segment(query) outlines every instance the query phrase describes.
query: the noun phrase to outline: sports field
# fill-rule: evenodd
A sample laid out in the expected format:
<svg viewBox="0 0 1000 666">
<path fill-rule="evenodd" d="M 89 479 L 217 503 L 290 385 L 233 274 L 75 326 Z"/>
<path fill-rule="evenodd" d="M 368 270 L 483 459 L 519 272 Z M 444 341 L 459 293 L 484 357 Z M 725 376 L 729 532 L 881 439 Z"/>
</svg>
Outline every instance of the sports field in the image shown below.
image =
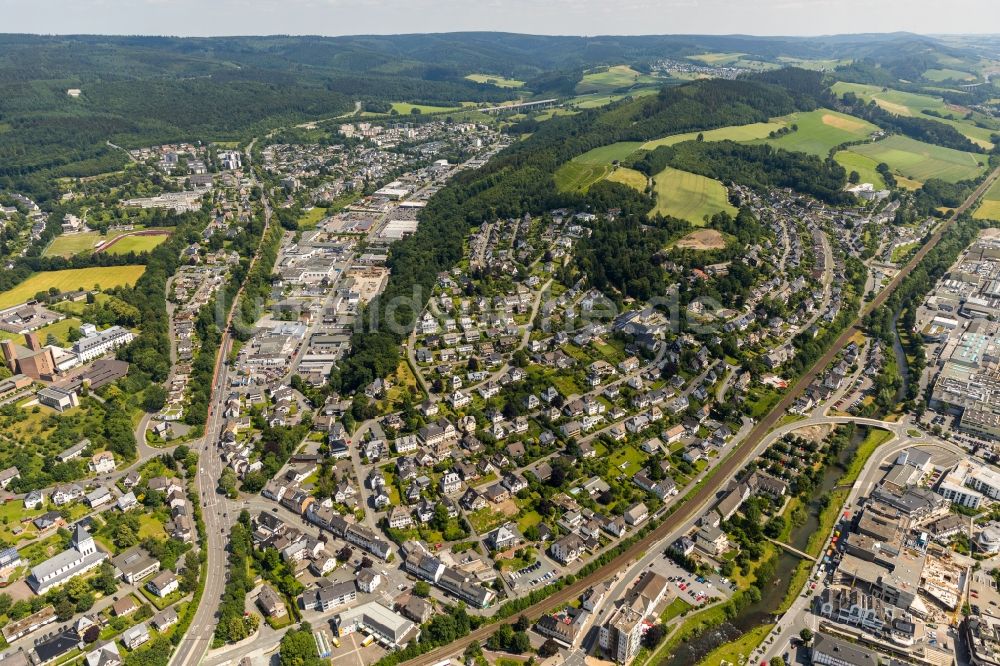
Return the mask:
<svg viewBox="0 0 1000 666">
<path fill-rule="evenodd" d="M 612 162 L 625 159 L 642 145 L 638 142 L 620 142 L 596 148 L 574 158 L 559 168 L 555 174 L 555 183 L 560 191 L 585 191 L 594 183 L 608 175 L 612 169 Z"/>
<path fill-rule="evenodd" d="M 652 150 L 660 146 L 667 146 L 691 140 L 696 140 L 698 135 L 702 135 L 704 141 L 720 141 L 724 140 L 741 141 L 749 141 L 766 138 L 771 131 L 775 131 L 784 127 L 783 123 L 775 121 L 764 123 L 754 123 L 746 125 L 729 126 L 701 132 L 694 132 L 672 135 L 646 142 L 641 148 L 648 150 Z"/>
<path fill-rule="evenodd" d="M 849 174 L 852 171 L 858 171 L 861 183 L 870 183 L 877 189 L 882 189 L 886 186 L 883 178 L 876 169 L 878 162 L 866 156 L 850 151 L 843 150 L 838 152 L 834 155 L 834 159 L 846 169 Z"/>
<path fill-rule="evenodd" d="M 702 176 L 668 167 L 653 177 L 654 189 L 656 196 L 656 205 L 652 213 L 659 213 L 687 220 L 696 225 L 704 225 L 704 217 L 724 210 L 735 216 L 737 210 L 728 201 L 726 188 L 719 181 Z"/>
<path fill-rule="evenodd" d="M 655 77 L 642 74 L 626 65 L 618 65 L 609 68 L 605 71 L 585 74 L 577 85 L 576 92 L 581 94 L 595 92 L 608 92 L 625 88 L 639 84 L 650 84 L 660 81 Z"/>
<path fill-rule="evenodd" d="M 988 219 L 1000 221 L 1000 180 L 996 180 L 984 195 L 979 206 L 973 213 L 973 217 L 977 219 Z"/>
<path fill-rule="evenodd" d="M 122 238 L 109 247 L 106 252 L 110 254 L 126 254 L 130 252 L 134 252 L 138 253 L 151 251 L 160 244 L 167 240 L 168 236 L 166 233 L 161 235 L 132 235 Z"/>
<path fill-rule="evenodd" d="M 491 74 L 476 73 L 465 76 L 466 79 L 479 83 L 487 83 L 498 87 L 513 88 L 519 88 L 524 85 L 524 81 Z"/>
<path fill-rule="evenodd" d="M 789 127 L 795 125 L 797 129 L 780 137 L 763 139 L 758 143 L 767 143 L 786 150 L 804 152 L 824 158 L 829 154 L 830 149 L 842 143 L 866 138 L 879 129 L 874 125 L 861 119 L 827 109 L 819 109 L 814 111 L 794 113 L 773 120 Z"/>
<path fill-rule="evenodd" d="M 974 154 L 929 144 L 898 135 L 894 135 L 880 141 L 851 147 L 850 151 L 866 156 L 877 162 L 885 162 L 893 170 L 912 180 L 923 182 L 931 178 L 937 178 L 949 182 L 955 182 L 976 177 L 984 171 L 985 167 L 979 163 L 986 161 L 986 156 Z"/>
<path fill-rule="evenodd" d="M 643 173 L 629 168 L 619 167 L 607 175 L 607 180 L 620 183 L 628 186 L 641 192 L 645 191 L 647 183 L 647 177 Z"/>
<path fill-rule="evenodd" d="M 60 256 L 68 258 L 81 253 L 92 251 L 95 246 L 103 242 L 109 241 L 132 232 L 128 231 L 121 231 L 102 236 L 99 231 L 89 232 L 57 236 L 43 251 L 43 257 Z M 151 249 L 165 240 L 167 236 L 151 236 L 143 243 L 135 243 L 133 249 L 140 251 Z M 124 241 L 121 241 L 107 251 L 113 253 L 119 253 L 131 251 L 130 249 L 122 250 L 118 248 Z M 141 227 L 137 227 L 134 231 L 143 229 Z"/>
<path fill-rule="evenodd" d="M 126 265 L 125 266 L 95 267 L 36 273 L 12 289 L 0 294 L 0 308 L 6 308 L 26 301 L 34 297 L 37 293 L 54 287 L 63 292 L 81 289 L 89 289 L 99 286 L 103 289 L 124 285 L 132 285 L 144 273 L 145 265 Z"/>
</svg>

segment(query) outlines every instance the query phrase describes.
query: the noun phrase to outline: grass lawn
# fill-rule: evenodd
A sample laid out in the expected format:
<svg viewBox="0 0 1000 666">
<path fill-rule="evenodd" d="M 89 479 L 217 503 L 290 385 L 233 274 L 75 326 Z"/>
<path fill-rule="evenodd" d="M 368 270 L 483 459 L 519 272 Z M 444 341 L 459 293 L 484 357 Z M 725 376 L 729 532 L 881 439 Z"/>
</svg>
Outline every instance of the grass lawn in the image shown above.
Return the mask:
<svg viewBox="0 0 1000 666">
<path fill-rule="evenodd" d="M 542 518 L 540 514 L 536 511 L 529 511 L 518 519 L 518 528 L 522 533 L 529 527 L 536 525 L 541 522 Z"/>
<path fill-rule="evenodd" d="M 720 141 L 724 140 L 743 141 L 749 141 L 767 138 L 769 133 L 782 128 L 786 125 L 778 120 L 764 123 L 762 122 L 745 125 L 729 126 L 701 132 L 691 132 L 672 135 L 646 142 L 641 146 L 645 150 L 652 150 L 661 146 L 667 146 L 691 140 L 696 140 L 698 135 L 702 135 L 704 141 Z"/>
<path fill-rule="evenodd" d="M 298 221 L 298 228 L 304 230 L 314 229 L 318 224 L 327 214 L 327 209 L 319 206 L 306 209 Z"/>
<path fill-rule="evenodd" d="M 566 102 L 568 105 L 583 109 L 601 107 L 629 96 L 634 97 L 641 97 L 658 93 L 659 87 L 649 87 L 630 91 L 626 94 L 593 93 L 582 95 L 572 98 Z"/>
<path fill-rule="evenodd" d="M 630 445 L 615 450 L 610 457 L 611 464 L 628 476 L 633 475 L 641 470 L 647 456 L 641 451 Z"/>
<path fill-rule="evenodd" d="M 476 532 L 481 535 L 494 529 L 505 522 L 507 520 L 507 516 L 501 512 L 494 512 L 488 507 L 483 509 L 467 514 L 470 524 Z"/>
<path fill-rule="evenodd" d="M 894 135 L 878 142 L 853 146 L 848 150 L 868 157 L 877 162 L 885 162 L 894 171 L 910 179 L 925 182 L 931 178 L 938 178 L 953 183 L 961 180 L 974 178 L 982 173 L 985 169 L 986 156 L 961 151 L 929 144 L 899 135 Z"/>
<path fill-rule="evenodd" d="M 686 611 L 690 610 L 693 606 L 680 597 L 675 597 L 664 610 L 660 617 L 660 620 L 665 623 L 679 616 Z"/>
<path fill-rule="evenodd" d="M 132 285 L 144 273 L 145 265 L 126 265 L 124 266 L 94 267 L 35 273 L 14 288 L 0 294 L 0 308 L 10 307 L 31 299 L 37 293 L 54 287 L 63 292 L 97 287 L 108 288 L 127 284 Z"/>
<path fill-rule="evenodd" d="M 654 189 L 656 196 L 656 205 L 653 212 L 685 219 L 696 225 L 704 224 L 704 216 L 726 211 L 735 217 L 737 210 L 728 201 L 726 189 L 718 180 L 668 167 L 653 177 Z"/>
<path fill-rule="evenodd" d="M 151 251 L 156 247 L 167 240 L 168 235 L 134 235 L 123 238 L 105 251 L 111 254 L 126 254 L 130 252 L 134 252 L 138 253 Z"/>
<path fill-rule="evenodd" d="M 79 327 L 82 323 L 79 319 L 72 317 L 67 318 L 44 327 L 35 331 L 40 341 L 44 344 L 50 334 L 54 336 L 60 343 L 64 345 L 68 343 L 68 334 L 71 327 Z M 15 339 L 23 339 L 23 336 L 15 336 Z"/>
<path fill-rule="evenodd" d="M 596 148 L 576 157 L 564 164 L 556 171 L 555 180 L 557 187 L 562 191 L 585 191 L 594 183 L 611 173 L 614 161 L 624 160 L 642 145 L 638 142 L 620 142 Z"/>
<path fill-rule="evenodd" d="M 830 149 L 842 143 L 866 138 L 879 129 L 876 126 L 864 120 L 827 109 L 819 109 L 809 112 L 794 113 L 774 120 L 790 127 L 795 124 L 798 129 L 775 139 L 764 139 L 760 141 L 783 149 L 808 153 L 824 158 L 828 155 Z"/>
<path fill-rule="evenodd" d="M 519 80 L 496 75 L 480 73 L 465 75 L 466 79 L 479 83 L 485 83 L 504 88 L 519 88 L 524 86 L 524 81 Z"/>
<path fill-rule="evenodd" d="M 885 183 L 882 176 L 876 169 L 878 162 L 871 158 L 857 153 L 846 150 L 836 152 L 834 159 L 850 173 L 852 171 L 857 171 L 862 183 L 871 183 L 877 189 L 884 189 Z"/>
<path fill-rule="evenodd" d="M 920 244 L 919 240 L 914 242 L 895 247 L 893 250 L 891 259 L 892 263 L 900 263 L 906 259 Z"/>
<path fill-rule="evenodd" d="M 724 644 L 712 651 L 699 662 L 710 666 L 727 662 L 731 664 L 741 664 L 746 662 L 746 657 L 767 637 L 774 625 L 770 623 L 754 627 L 734 641 Z"/>
<path fill-rule="evenodd" d="M 973 217 L 977 219 L 985 219 L 1000 220 L 1000 180 L 996 180 L 991 186 L 984 195 L 979 205 L 973 213 Z"/>
<path fill-rule="evenodd" d="M 153 516 L 145 513 L 140 516 L 140 526 L 138 534 L 140 539 L 144 539 L 148 537 L 163 538 L 167 536 L 162 523 Z"/>
<path fill-rule="evenodd" d="M 643 173 L 629 168 L 619 167 L 607 175 L 607 180 L 620 183 L 628 186 L 641 192 L 645 191 L 647 183 L 647 177 Z"/>
<path fill-rule="evenodd" d="M 874 428 L 872 428 L 866 437 L 859 446 L 847 470 L 839 480 L 837 485 L 852 485 L 858 478 L 868 460 L 878 447 L 891 439 L 893 435 L 890 431 Z"/>
</svg>

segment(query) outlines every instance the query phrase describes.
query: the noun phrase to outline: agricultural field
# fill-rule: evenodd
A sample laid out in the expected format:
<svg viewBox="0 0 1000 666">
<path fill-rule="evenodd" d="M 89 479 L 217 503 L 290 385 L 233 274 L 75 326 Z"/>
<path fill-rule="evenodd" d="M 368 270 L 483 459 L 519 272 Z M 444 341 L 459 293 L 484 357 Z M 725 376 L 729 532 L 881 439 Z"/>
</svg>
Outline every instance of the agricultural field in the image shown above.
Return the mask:
<svg viewBox="0 0 1000 666">
<path fill-rule="evenodd" d="M 524 86 L 524 81 L 491 74 L 476 73 L 465 76 L 465 78 L 477 83 L 485 83 L 504 88 L 519 88 Z"/>
<path fill-rule="evenodd" d="M 145 265 L 126 265 L 124 266 L 94 267 L 44 272 L 34 274 L 13 289 L 0 293 L 0 308 L 5 308 L 22 303 L 32 298 L 40 291 L 46 291 L 53 287 L 62 292 L 73 291 L 79 289 L 91 289 L 99 286 L 103 289 L 125 285 L 132 285 L 145 272 Z"/>
<path fill-rule="evenodd" d="M 885 162 L 895 172 L 915 181 L 924 182 L 931 178 L 938 178 L 952 183 L 976 177 L 984 171 L 985 156 L 932 145 L 898 135 L 894 135 L 878 142 L 853 146 L 848 150 L 868 157 L 876 162 Z"/>
<path fill-rule="evenodd" d="M 413 114 L 414 109 L 418 109 L 420 113 L 431 114 L 458 110 L 462 107 L 449 107 L 426 105 L 414 104 L 403 102 L 393 102 L 392 107 L 398 114 L 403 115 Z"/>
<path fill-rule="evenodd" d="M 864 139 L 878 130 L 876 126 L 864 120 L 827 109 L 819 109 L 814 111 L 795 113 L 773 120 L 789 127 L 795 125 L 798 129 L 775 139 L 766 138 L 759 141 L 786 150 L 804 152 L 824 158 L 828 155 L 831 148 L 846 142 Z"/>
<path fill-rule="evenodd" d="M 841 96 L 847 92 L 852 92 L 866 102 L 873 100 L 885 110 L 897 115 L 923 117 L 951 125 L 976 144 L 988 149 L 993 147 L 989 137 L 996 131 L 975 125 L 974 122 L 964 120 L 964 116 L 970 112 L 969 108 L 946 103 L 944 99 L 928 95 L 900 91 L 871 85 L 837 82 L 831 87 L 834 93 Z M 946 117 L 932 117 L 924 113 L 925 109 Z M 985 115 L 977 119 L 985 119 Z"/>
<path fill-rule="evenodd" d="M 743 53 L 706 53 L 702 54 L 687 56 L 687 60 L 693 60 L 708 65 L 727 65 L 732 64 L 738 61 L 747 54 Z"/>
<path fill-rule="evenodd" d="M 870 183 L 877 189 L 882 189 L 886 186 L 883 177 L 876 169 L 878 162 L 872 158 L 847 150 L 837 151 L 833 158 L 850 173 L 852 171 L 857 171 L 860 177 L 860 182 L 865 183 Z"/>
<path fill-rule="evenodd" d="M 717 180 L 668 167 L 653 177 L 654 189 L 656 196 L 656 205 L 653 212 L 668 215 L 687 220 L 696 225 L 704 224 L 704 216 L 726 211 L 733 215 L 738 211 L 729 203 L 726 188 Z"/>
<path fill-rule="evenodd" d="M 610 94 L 602 92 L 579 95 L 564 102 L 568 105 L 581 109 L 597 108 L 628 97 L 636 98 L 656 94 L 660 88 L 654 87 L 646 87 L 629 91 L 628 93 Z"/>
<path fill-rule="evenodd" d="M 979 205 L 972 215 L 977 219 L 985 219 L 1000 220 L 1000 180 L 994 182 L 984 195 Z"/>
<path fill-rule="evenodd" d="M 594 92 L 609 92 L 643 84 L 655 84 L 660 80 L 656 77 L 643 74 L 626 65 L 616 65 L 604 71 L 585 74 L 582 79 L 577 85 L 576 92 L 580 94 Z"/>
<path fill-rule="evenodd" d="M 612 170 L 613 162 L 623 160 L 636 151 L 640 146 L 640 142 L 620 142 L 596 148 L 574 158 L 559 168 L 555 174 L 555 181 L 558 189 L 562 191 L 586 191 L 594 183 L 608 175 Z"/>
<path fill-rule="evenodd" d="M 969 72 L 946 68 L 927 69 L 923 74 L 923 78 L 930 81 L 939 82 L 951 80 L 968 81 L 975 81 L 977 77 Z"/>
<path fill-rule="evenodd" d="M 642 173 L 633 169 L 623 167 L 619 167 L 612 172 L 606 177 L 608 181 L 617 182 L 626 185 L 641 192 L 645 191 L 647 183 L 647 177 Z"/>
<path fill-rule="evenodd" d="M 740 142 L 767 138 L 770 132 L 781 129 L 786 124 L 776 121 L 762 123 L 755 123 L 744 125 L 729 126 L 701 132 L 694 132 L 672 135 L 646 142 L 641 147 L 645 150 L 652 150 L 658 147 L 674 145 L 685 141 L 694 140 L 701 134 L 704 141 L 715 141 L 730 140 Z"/>
</svg>

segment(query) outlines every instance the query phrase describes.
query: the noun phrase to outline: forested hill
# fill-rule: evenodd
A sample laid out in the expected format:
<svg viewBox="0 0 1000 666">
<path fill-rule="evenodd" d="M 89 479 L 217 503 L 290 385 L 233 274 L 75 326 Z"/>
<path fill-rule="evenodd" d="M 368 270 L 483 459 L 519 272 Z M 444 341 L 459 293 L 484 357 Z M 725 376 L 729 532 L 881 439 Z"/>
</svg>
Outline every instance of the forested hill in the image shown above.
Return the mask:
<svg viewBox="0 0 1000 666">
<path fill-rule="evenodd" d="M 588 205 L 598 211 L 614 206 L 618 197 L 627 203 L 621 208 L 635 211 L 632 189 L 613 183 L 601 183 L 585 195 L 557 191 L 553 173 L 565 162 L 593 148 L 625 140 L 643 141 L 667 135 L 763 121 L 792 111 L 814 109 L 828 95 L 817 72 L 789 69 L 736 81 L 704 80 L 662 90 L 658 95 L 621 102 L 571 116 L 561 116 L 541 124 L 531 137 L 510 147 L 482 169 L 461 174 L 428 201 L 416 233 L 392 245 L 390 257 L 391 276 L 385 292 L 368 306 L 377 310 L 378 328 L 354 335 L 352 353 L 332 379 L 335 389 L 352 391 L 395 369 L 403 336 L 385 326 L 386 306 L 399 296 L 410 297 L 416 291 L 426 299 L 439 272 L 449 269 L 461 258 L 463 239 L 470 226 L 492 219 L 535 215 L 563 206 L 582 207 Z M 768 149 L 768 153 L 753 150 L 710 155 L 712 166 L 722 171 L 726 159 L 733 159 L 732 169 L 722 176 L 755 185 L 816 183 L 815 191 L 835 200 L 834 189 L 846 183 L 844 169 L 812 157 Z M 418 312 L 397 308 L 395 319 L 409 328 Z M 776 170 L 792 168 L 795 182 L 778 181 Z"/>
</svg>

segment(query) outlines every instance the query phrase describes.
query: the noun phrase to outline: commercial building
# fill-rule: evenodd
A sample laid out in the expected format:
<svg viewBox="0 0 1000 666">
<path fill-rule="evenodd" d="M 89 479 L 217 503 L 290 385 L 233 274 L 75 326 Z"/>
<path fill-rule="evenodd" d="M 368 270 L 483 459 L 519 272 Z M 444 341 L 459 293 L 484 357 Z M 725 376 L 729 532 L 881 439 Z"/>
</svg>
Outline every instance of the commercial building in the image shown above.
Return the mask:
<svg viewBox="0 0 1000 666">
<path fill-rule="evenodd" d="M 826 634 L 819 633 L 814 636 L 812 650 L 812 663 L 824 666 L 878 666 L 879 660 L 875 653 L 860 646 Z"/>
<path fill-rule="evenodd" d="M 103 331 L 99 331 L 91 324 L 83 324 L 80 329 L 84 337 L 74 343 L 72 350 L 79 358 L 84 363 L 104 355 L 132 341 L 134 337 L 132 332 L 120 326 L 113 326 Z"/>
<path fill-rule="evenodd" d="M 418 639 L 421 631 L 412 621 L 398 614 L 376 602 L 369 602 L 348 610 L 335 618 L 333 624 L 341 635 L 361 630 L 372 636 L 385 647 L 392 649 L 404 646 L 407 642 Z"/>
</svg>

